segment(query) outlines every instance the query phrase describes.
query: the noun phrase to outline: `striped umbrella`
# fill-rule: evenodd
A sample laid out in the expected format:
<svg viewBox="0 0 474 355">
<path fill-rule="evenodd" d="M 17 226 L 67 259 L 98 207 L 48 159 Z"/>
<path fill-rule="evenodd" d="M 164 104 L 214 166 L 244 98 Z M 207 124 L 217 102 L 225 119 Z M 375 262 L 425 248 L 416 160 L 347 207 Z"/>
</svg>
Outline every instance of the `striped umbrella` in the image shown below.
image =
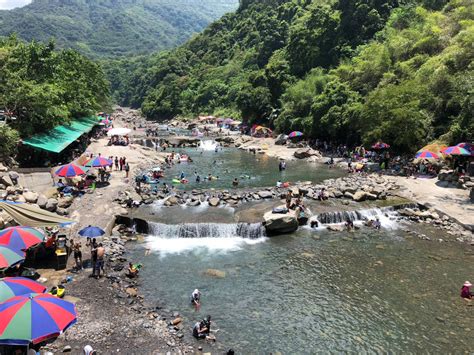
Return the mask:
<svg viewBox="0 0 474 355">
<path fill-rule="evenodd" d="M 378 142 L 376 143 L 371 147 L 374 149 L 386 149 L 390 148 L 390 145 L 386 143 L 382 142 Z"/>
<path fill-rule="evenodd" d="M 48 294 L 29 293 L 29 294 L 17 296 L 10 299 L 0 305 L 0 344 L 7 345 L 27 345 L 30 343 L 36 344 L 51 338 L 57 337 L 65 330 L 76 322 L 76 310 L 74 304 L 63 300 Z"/>
<path fill-rule="evenodd" d="M 77 165 L 73 163 L 69 163 L 60 167 L 57 171 L 56 169 L 55 175 L 56 175 L 60 177 L 73 177 L 77 176 L 84 175 L 87 173 L 87 169 L 84 167 Z"/>
<path fill-rule="evenodd" d="M 303 133 L 299 131 L 295 131 L 291 132 L 288 136 L 289 138 L 302 137 L 303 135 Z"/>
<path fill-rule="evenodd" d="M 471 154 L 471 152 L 466 149 L 459 146 L 451 146 L 442 150 L 442 153 L 449 155 L 455 155 L 470 156 Z"/>
<path fill-rule="evenodd" d="M 474 157 L 474 144 L 470 143 L 469 143 L 463 142 L 465 143 L 461 143 L 457 144 L 457 146 L 465 149 L 471 152 L 471 156 L 472 154 Z"/>
<path fill-rule="evenodd" d="M 416 154 L 416 158 L 431 159 L 440 159 L 440 157 L 435 153 L 429 151 L 423 150 L 421 151 L 420 151 Z"/>
<path fill-rule="evenodd" d="M 23 261 L 24 257 L 23 253 L 20 254 L 13 250 L 5 246 L 0 246 L 0 269 L 7 268 L 11 266 L 15 265 Z"/>
<path fill-rule="evenodd" d="M 36 229 L 29 227 L 18 226 L 14 227 L 10 227 L 0 231 L 0 245 L 5 246 L 13 250 L 19 254 L 22 254 L 22 250 L 25 250 L 33 246 L 42 242 L 44 238 L 44 235 Z"/>
<path fill-rule="evenodd" d="M 110 166 L 113 164 L 112 160 L 107 159 L 100 156 L 98 156 L 89 160 L 85 165 L 87 167 L 103 167 Z"/>
<path fill-rule="evenodd" d="M 47 288 L 41 284 L 37 282 L 27 278 L 23 277 L 7 277 L 0 280 L 0 303 L 5 301 L 13 297 L 30 293 L 44 293 Z"/>
</svg>

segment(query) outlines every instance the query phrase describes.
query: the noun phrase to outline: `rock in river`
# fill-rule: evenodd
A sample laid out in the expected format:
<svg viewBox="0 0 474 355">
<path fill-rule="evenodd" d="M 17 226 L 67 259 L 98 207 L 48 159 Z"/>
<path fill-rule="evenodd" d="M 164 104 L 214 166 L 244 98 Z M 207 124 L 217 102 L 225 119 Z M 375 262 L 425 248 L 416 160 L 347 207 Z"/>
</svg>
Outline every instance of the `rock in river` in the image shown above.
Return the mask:
<svg viewBox="0 0 474 355">
<path fill-rule="evenodd" d="M 209 199 L 209 205 L 213 207 L 217 207 L 220 203 L 220 199 L 215 197 Z"/>
<path fill-rule="evenodd" d="M 271 235 L 291 233 L 297 230 L 298 226 L 298 221 L 294 212 L 295 211 L 290 211 L 284 214 L 276 213 L 270 211 L 264 214 L 264 225 L 268 234 Z"/>
<path fill-rule="evenodd" d="M 219 270 L 215 269 L 207 269 L 204 273 L 205 275 L 218 278 L 225 278 L 227 272 Z"/>
</svg>

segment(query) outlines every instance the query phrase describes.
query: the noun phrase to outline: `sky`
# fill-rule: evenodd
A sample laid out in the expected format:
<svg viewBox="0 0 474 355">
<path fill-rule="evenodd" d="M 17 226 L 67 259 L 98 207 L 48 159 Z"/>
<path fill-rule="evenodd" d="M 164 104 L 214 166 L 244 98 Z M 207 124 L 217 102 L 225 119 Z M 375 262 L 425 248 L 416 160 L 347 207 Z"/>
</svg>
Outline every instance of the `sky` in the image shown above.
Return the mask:
<svg viewBox="0 0 474 355">
<path fill-rule="evenodd" d="M 16 7 L 20 7 L 28 4 L 31 3 L 31 0 L 0 0 L 0 10 L 6 10 L 11 9 Z"/>
</svg>

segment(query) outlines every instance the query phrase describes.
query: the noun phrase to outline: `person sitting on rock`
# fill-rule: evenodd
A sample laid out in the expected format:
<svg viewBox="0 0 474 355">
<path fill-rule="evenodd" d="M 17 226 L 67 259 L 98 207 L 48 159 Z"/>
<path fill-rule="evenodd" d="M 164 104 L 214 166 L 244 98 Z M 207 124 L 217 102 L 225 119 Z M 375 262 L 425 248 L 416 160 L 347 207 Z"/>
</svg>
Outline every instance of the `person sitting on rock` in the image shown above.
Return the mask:
<svg viewBox="0 0 474 355">
<path fill-rule="evenodd" d="M 348 231 L 352 231 L 354 229 L 354 225 L 352 221 L 349 219 L 347 219 L 345 223 L 345 226 Z"/>
<path fill-rule="evenodd" d="M 193 336 L 198 339 L 205 339 L 209 333 L 208 332 L 203 322 L 196 322 L 193 328 L 192 333 L 193 331 Z"/>
<path fill-rule="evenodd" d="M 322 188 L 319 192 L 318 196 L 318 200 L 320 201 L 327 200 L 328 198 L 326 194 L 325 193 L 325 188 Z"/>
<path fill-rule="evenodd" d="M 139 270 L 137 267 L 130 262 L 129 261 L 128 272 L 126 276 L 130 278 L 134 278 L 138 276 Z"/>
<path fill-rule="evenodd" d="M 473 298 L 474 294 L 470 291 L 470 287 L 472 287 L 472 285 L 469 281 L 465 281 L 462 288 L 461 289 L 461 297 L 469 300 Z"/>
</svg>

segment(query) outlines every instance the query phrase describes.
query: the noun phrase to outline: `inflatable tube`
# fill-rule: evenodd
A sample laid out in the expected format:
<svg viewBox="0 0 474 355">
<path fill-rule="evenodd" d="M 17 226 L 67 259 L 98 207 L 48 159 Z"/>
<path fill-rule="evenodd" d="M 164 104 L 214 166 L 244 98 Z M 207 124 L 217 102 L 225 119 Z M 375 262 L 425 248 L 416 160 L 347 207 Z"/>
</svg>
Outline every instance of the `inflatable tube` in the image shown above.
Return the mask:
<svg viewBox="0 0 474 355">
<path fill-rule="evenodd" d="M 185 179 L 182 179 L 180 182 L 180 183 L 185 184 L 189 183 L 189 180 Z"/>
<path fill-rule="evenodd" d="M 172 179 L 172 183 L 175 184 L 179 184 L 182 182 L 180 180 L 176 179 Z"/>
<path fill-rule="evenodd" d="M 290 186 L 289 182 L 284 182 L 282 185 L 282 187 L 286 188 Z"/>
</svg>

